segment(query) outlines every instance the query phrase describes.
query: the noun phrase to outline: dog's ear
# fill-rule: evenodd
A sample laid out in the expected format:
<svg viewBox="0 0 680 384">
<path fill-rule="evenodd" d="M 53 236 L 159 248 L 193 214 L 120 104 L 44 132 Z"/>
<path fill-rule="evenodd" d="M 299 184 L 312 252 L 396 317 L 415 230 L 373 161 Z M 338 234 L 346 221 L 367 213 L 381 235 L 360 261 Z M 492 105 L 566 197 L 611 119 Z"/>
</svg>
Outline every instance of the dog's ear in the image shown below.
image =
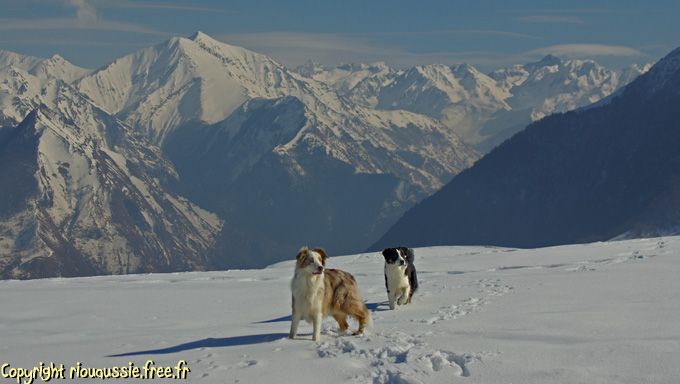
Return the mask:
<svg viewBox="0 0 680 384">
<path fill-rule="evenodd" d="M 382 256 L 386 258 L 387 256 L 387 252 L 391 249 L 389 248 L 385 248 L 382 252 Z"/>
<path fill-rule="evenodd" d="M 299 262 L 304 258 L 306 257 L 309 250 L 307 246 L 302 246 L 304 247 L 301 247 L 297 255 L 296 256 L 296 260 Z"/>
<path fill-rule="evenodd" d="M 312 251 L 319 253 L 319 254 L 321 257 L 321 261 L 323 266 L 325 266 L 326 262 L 326 260 L 328 257 L 325 251 L 321 248 L 316 248 Z"/>
<path fill-rule="evenodd" d="M 397 247 L 397 248 L 403 256 L 405 260 L 410 261 L 412 262 L 414 258 L 413 250 L 407 247 L 401 246 L 399 247 Z"/>
<path fill-rule="evenodd" d="M 404 246 L 405 252 L 406 260 L 412 263 L 414 262 L 414 259 L 415 257 L 413 249 L 405 247 Z"/>
</svg>

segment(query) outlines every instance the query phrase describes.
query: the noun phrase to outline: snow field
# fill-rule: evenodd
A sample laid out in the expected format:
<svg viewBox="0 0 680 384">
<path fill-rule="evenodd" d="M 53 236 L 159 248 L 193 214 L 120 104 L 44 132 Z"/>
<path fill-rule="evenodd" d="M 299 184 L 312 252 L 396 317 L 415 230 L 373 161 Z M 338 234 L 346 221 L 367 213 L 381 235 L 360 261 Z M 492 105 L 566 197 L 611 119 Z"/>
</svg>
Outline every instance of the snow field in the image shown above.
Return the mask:
<svg viewBox="0 0 680 384">
<path fill-rule="evenodd" d="M 31 367 L 42 360 L 73 365 L 78 361 L 93 368 L 134 363 L 139 366 L 151 358 L 158 365 L 172 366 L 184 358 L 190 367 L 189 382 L 214 383 L 348 382 L 361 383 L 644 383 L 675 383 L 680 371 L 676 361 L 680 347 L 680 303 L 677 299 L 680 237 L 671 237 L 526 250 L 486 247 L 436 247 L 416 249 L 416 264 L 421 285 L 412 304 L 388 311 L 381 256 L 374 253 L 329 258 L 329 266 L 353 272 L 373 316 L 374 326 L 363 336 L 338 335 L 334 320 L 325 319 L 321 343 L 311 342 L 311 325 L 303 323 L 297 340 L 287 340 L 290 317 L 290 281 L 293 270 L 293 260 L 258 270 L 225 271 L 0 282 L 0 357 L 14 366 Z"/>
</svg>

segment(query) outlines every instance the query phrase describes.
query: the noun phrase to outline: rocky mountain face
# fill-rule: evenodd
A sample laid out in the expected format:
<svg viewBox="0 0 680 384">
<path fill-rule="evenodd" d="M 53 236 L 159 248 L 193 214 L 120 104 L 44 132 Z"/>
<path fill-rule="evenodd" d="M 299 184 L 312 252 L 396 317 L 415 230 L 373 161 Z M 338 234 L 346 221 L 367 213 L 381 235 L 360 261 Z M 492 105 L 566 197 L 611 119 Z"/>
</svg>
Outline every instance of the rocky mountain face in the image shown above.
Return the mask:
<svg viewBox="0 0 680 384">
<path fill-rule="evenodd" d="M 0 127 L 14 125 L 21 121 L 37 105 L 54 106 L 57 98 L 58 89 L 63 85 L 87 74 L 88 70 L 75 66 L 56 54 L 48 59 L 43 59 L 0 50 Z"/>
<path fill-rule="evenodd" d="M 535 247 L 560 244 L 604 240 L 615 238 L 674 234 L 680 232 L 680 182 L 680 109 L 680 50 L 678 48 L 605 102 L 571 112 L 554 114 L 534 123 L 499 146 L 470 168 L 457 176 L 441 190 L 409 211 L 375 244 L 375 248 L 396 242 L 414 245 L 459 244 L 486 244 L 520 247 Z"/>
</svg>

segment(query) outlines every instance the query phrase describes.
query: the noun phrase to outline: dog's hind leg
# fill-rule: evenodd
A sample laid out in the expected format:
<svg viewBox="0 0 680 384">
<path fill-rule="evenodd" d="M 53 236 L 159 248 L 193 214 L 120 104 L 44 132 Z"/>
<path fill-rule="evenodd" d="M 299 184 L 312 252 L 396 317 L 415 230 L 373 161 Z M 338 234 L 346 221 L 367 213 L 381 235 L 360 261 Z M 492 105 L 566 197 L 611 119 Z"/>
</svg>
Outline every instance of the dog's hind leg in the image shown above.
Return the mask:
<svg viewBox="0 0 680 384">
<path fill-rule="evenodd" d="M 291 325 L 289 336 L 290 339 L 294 339 L 297 333 L 299 323 L 301 319 L 300 315 L 294 312 L 293 312 L 292 316 Z"/>
<path fill-rule="evenodd" d="M 341 333 L 344 333 L 349 327 L 347 320 L 347 315 L 345 314 L 333 314 L 333 318 L 338 322 L 339 328 Z"/>
<path fill-rule="evenodd" d="M 354 335 L 362 335 L 364 332 L 367 325 L 371 323 L 371 316 L 367 308 L 364 306 L 363 308 L 352 314 L 352 316 L 356 319 L 359 324 L 359 327 L 357 331 L 352 334 Z"/>
</svg>

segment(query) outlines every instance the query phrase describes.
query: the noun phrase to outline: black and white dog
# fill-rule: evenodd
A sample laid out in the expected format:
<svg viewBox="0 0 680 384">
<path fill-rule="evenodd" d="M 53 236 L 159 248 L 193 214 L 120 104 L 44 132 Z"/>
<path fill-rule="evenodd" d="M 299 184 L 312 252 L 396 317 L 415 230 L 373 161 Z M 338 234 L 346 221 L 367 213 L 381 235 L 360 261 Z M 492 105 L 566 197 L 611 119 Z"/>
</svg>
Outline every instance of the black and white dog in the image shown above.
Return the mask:
<svg viewBox="0 0 680 384">
<path fill-rule="evenodd" d="M 395 304 L 402 305 L 410 303 L 413 295 L 418 288 L 418 284 L 416 270 L 414 264 L 414 254 L 412 249 L 405 247 L 399 247 L 395 248 L 385 248 L 382 253 L 385 259 L 385 265 L 384 270 L 386 287 L 388 295 L 390 309 L 395 309 Z"/>
</svg>

